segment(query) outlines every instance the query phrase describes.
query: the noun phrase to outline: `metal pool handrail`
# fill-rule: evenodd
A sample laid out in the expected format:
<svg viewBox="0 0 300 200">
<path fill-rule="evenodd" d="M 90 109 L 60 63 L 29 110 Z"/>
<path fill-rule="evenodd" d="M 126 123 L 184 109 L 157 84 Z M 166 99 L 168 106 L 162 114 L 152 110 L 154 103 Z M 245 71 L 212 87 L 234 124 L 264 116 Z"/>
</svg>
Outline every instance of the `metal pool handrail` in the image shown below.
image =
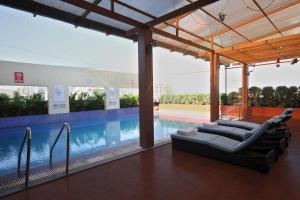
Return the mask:
<svg viewBox="0 0 300 200">
<path fill-rule="evenodd" d="M 22 143 L 21 144 L 21 145 L 18 156 L 18 176 L 20 179 L 21 173 L 21 164 L 22 152 L 27 138 L 27 149 L 26 164 L 25 181 L 25 186 L 28 186 L 30 171 L 30 164 L 31 146 L 31 131 L 30 127 L 26 127 Z"/>
<path fill-rule="evenodd" d="M 60 137 L 64 129 L 66 128 L 67 137 L 66 148 L 66 174 L 70 173 L 69 172 L 69 167 L 70 151 L 70 134 L 71 132 L 70 127 L 68 123 L 64 123 L 52 146 L 51 145 L 50 154 L 50 166 L 52 169 L 52 164 L 53 152 L 54 148 L 58 141 L 58 140 Z"/>
</svg>

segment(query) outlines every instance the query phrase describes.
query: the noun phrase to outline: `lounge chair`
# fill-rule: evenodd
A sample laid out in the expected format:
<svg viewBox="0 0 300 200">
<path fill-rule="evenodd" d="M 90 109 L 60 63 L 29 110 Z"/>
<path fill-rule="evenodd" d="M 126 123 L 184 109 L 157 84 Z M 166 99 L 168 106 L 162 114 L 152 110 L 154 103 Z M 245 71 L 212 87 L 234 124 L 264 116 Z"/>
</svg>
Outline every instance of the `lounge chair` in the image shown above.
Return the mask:
<svg viewBox="0 0 300 200">
<path fill-rule="evenodd" d="M 215 122 L 220 125 L 233 127 L 240 128 L 244 129 L 251 130 L 258 127 L 260 124 L 243 121 L 235 120 L 226 120 L 220 119 Z M 291 115 L 294 111 L 294 109 L 290 108 L 289 108 L 284 111 L 278 116 L 280 117 L 288 115 Z M 284 124 L 286 121 L 282 123 Z"/>
<path fill-rule="evenodd" d="M 286 132 L 285 134 L 279 133 L 275 133 L 277 134 L 270 133 L 270 129 L 279 125 L 279 124 L 283 122 L 281 121 L 286 119 L 288 117 L 275 117 L 271 119 L 268 121 L 272 121 L 272 125 L 266 130 L 259 140 L 255 143 L 257 151 L 258 150 L 271 149 L 275 149 L 278 154 L 282 154 L 285 149 L 288 145 L 288 140 L 289 136 Z M 219 125 L 215 123 L 206 123 L 198 125 L 197 129 L 199 132 L 203 132 L 226 137 L 236 140 L 240 141 L 244 141 L 251 137 L 262 125 L 260 125 L 256 128 L 251 130 L 241 129 L 242 128 L 231 127 Z"/>
<path fill-rule="evenodd" d="M 271 150 L 258 152 L 251 150 L 251 148 L 255 142 L 259 140 L 267 129 L 274 123 L 271 120 L 266 122 L 262 125 L 246 140 L 242 142 L 225 137 L 201 132 L 197 132 L 191 135 L 171 134 L 172 142 L 172 147 L 175 149 L 198 154 L 211 158 L 253 169 L 255 169 L 262 173 L 268 173 L 270 169 L 272 164 L 277 160 L 277 156 L 274 150 Z"/>
<path fill-rule="evenodd" d="M 203 132 L 220 135 L 222 136 L 229 137 L 229 138 L 241 141 L 247 140 L 251 135 L 253 130 L 259 129 L 258 128 L 262 125 L 258 125 L 254 128 L 250 130 L 236 127 L 232 127 L 228 126 L 220 125 L 217 123 L 202 123 L 204 124 L 200 124 L 196 127 L 199 132 Z M 274 117 L 270 119 L 273 123 L 271 127 L 265 132 L 264 137 L 266 139 L 279 139 L 288 137 L 288 134 L 285 133 L 280 131 L 276 132 L 276 127 L 280 126 L 280 124 L 286 121 L 291 118 L 291 114 L 287 115 L 285 115 L 277 117 Z"/>
</svg>

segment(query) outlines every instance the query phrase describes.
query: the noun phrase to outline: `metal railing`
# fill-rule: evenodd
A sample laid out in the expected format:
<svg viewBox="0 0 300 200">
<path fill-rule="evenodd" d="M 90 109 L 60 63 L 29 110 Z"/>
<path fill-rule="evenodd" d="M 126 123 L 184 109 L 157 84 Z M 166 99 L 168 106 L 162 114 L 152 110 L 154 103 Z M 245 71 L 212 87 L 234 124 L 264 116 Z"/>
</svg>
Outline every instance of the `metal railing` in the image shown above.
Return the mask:
<svg viewBox="0 0 300 200">
<path fill-rule="evenodd" d="M 18 176 L 20 179 L 21 175 L 21 162 L 22 154 L 25 142 L 27 138 L 27 150 L 26 163 L 25 180 L 25 186 L 28 186 L 29 179 L 30 173 L 30 164 L 31 146 L 31 129 L 28 127 L 26 127 L 22 143 L 21 144 L 21 145 L 18 156 Z"/>
<path fill-rule="evenodd" d="M 243 104 L 239 102 L 234 104 L 228 108 L 223 112 L 221 114 L 221 118 L 223 118 L 227 116 L 227 114 L 237 108 L 239 109 L 238 118 L 239 119 L 241 119 L 241 111 Z"/>
<path fill-rule="evenodd" d="M 70 127 L 68 123 L 64 123 L 52 146 L 51 145 L 50 154 L 50 167 L 52 168 L 53 151 L 55 146 L 57 143 L 64 129 L 66 128 L 67 137 L 66 144 L 66 174 L 70 173 L 69 172 L 69 168 L 70 152 L 70 134 L 71 132 Z"/>
</svg>

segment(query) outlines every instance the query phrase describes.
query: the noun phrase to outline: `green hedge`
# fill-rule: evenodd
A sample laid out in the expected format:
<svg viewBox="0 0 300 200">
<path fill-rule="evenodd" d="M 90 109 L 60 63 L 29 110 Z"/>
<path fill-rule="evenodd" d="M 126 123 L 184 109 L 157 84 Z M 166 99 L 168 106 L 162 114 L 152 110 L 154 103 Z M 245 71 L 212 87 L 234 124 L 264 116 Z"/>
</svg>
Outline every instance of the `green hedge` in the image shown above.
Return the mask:
<svg viewBox="0 0 300 200">
<path fill-rule="evenodd" d="M 210 96 L 207 94 L 180 94 L 178 95 L 162 95 L 160 98 L 160 103 L 163 104 L 184 104 L 201 105 L 209 105 L 210 101 Z"/>
<path fill-rule="evenodd" d="M 70 112 L 86 111 L 97 110 L 103 110 L 105 106 L 105 93 L 93 92 L 92 93 L 88 92 L 76 92 L 69 95 Z"/>
<path fill-rule="evenodd" d="M 103 110 L 105 107 L 105 93 L 93 92 L 94 93 L 86 92 L 82 92 L 80 93 L 74 93 L 69 95 L 70 111 L 71 112 L 85 111 L 98 110 Z M 128 95 L 124 95 L 120 97 L 120 106 L 121 108 L 134 107 L 138 106 L 138 96 L 135 96 L 130 94 Z"/>
<path fill-rule="evenodd" d="M 138 96 L 133 95 L 131 94 L 127 94 L 129 95 L 124 95 L 120 97 L 120 106 L 121 108 L 136 107 L 138 106 L 138 100 L 139 102 Z"/>
<path fill-rule="evenodd" d="M 15 92 L 12 97 L 9 97 L 8 95 L 0 93 L 0 117 L 6 117 L 17 116 L 30 115 L 47 114 L 48 112 L 48 102 L 43 98 L 41 94 L 35 94 L 27 96 L 22 96 L 17 92 Z"/>
<path fill-rule="evenodd" d="M 250 106 L 273 107 L 300 107 L 300 87 L 292 86 L 291 87 L 281 86 L 274 88 L 270 86 L 262 88 L 261 88 L 254 86 L 248 89 Z M 239 102 L 241 98 L 241 94 L 237 92 L 232 92 L 227 95 L 222 93 L 221 97 L 221 104 L 224 105 L 232 105 L 237 102 Z"/>
</svg>

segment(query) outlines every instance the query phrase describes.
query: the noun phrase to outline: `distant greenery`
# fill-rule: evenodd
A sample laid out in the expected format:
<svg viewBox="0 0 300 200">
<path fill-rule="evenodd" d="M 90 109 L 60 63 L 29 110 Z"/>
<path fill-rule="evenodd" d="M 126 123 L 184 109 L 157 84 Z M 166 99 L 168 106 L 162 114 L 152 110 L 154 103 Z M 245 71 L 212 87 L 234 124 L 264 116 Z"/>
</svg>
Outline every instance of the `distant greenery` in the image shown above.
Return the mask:
<svg viewBox="0 0 300 200">
<path fill-rule="evenodd" d="M 17 92 L 15 92 L 12 97 L 9 97 L 8 95 L 0 93 L 0 117 L 8 117 L 15 116 L 30 115 L 47 114 L 48 112 L 48 102 L 43 98 L 41 94 L 35 94 L 26 96 L 22 96 Z"/>
<path fill-rule="evenodd" d="M 7 94 L 0 93 L 0 117 L 5 117 L 20 116 L 29 115 L 48 114 L 48 102 L 43 98 L 41 94 L 35 94 L 26 96 L 22 96 L 16 91 L 11 98 Z M 86 111 L 97 110 L 103 110 L 105 107 L 105 93 L 95 92 L 90 93 L 90 92 L 76 92 L 69 95 L 70 112 Z M 124 95 L 120 97 L 120 108 L 134 107 L 138 106 L 138 96 L 130 94 L 128 95 Z"/>
<path fill-rule="evenodd" d="M 89 93 L 91 92 L 76 92 L 69 95 L 70 111 L 71 112 L 87 111 L 96 110 L 103 110 L 105 107 L 105 93 L 95 92 Z M 131 94 L 127 95 L 124 95 L 120 97 L 120 106 L 121 108 L 134 107 L 138 106 L 138 96 L 135 96 Z"/>
<path fill-rule="evenodd" d="M 283 86 L 279 86 L 276 88 L 270 87 L 272 86 L 261 88 L 254 86 L 248 89 L 250 106 L 273 107 L 300 107 L 300 87 L 293 86 L 289 87 Z M 232 92 L 227 95 L 226 94 L 222 94 L 220 99 L 222 105 L 232 105 L 235 103 L 239 102 L 241 98 L 241 93 L 240 91 L 238 92 Z"/>
<path fill-rule="evenodd" d="M 88 111 L 95 110 L 103 110 L 105 106 L 105 93 L 95 92 L 89 93 L 91 92 L 76 92 L 70 94 L 69 97 L 70 112 Z"/>
<path fill-rule="evenodd" d="M 180 94 L 178 95 L 162 95 L 160 98 L 160 103 L 163 104 L 179 104 L 196 105 L 209 105 L 210 101 L 210 96 L 207 94 Z"/>
<path fill-rule="evenodd" d="M 121 108 L 136 107 L 138 106 L 138 100 L 139 102 L 138 96 L 133 95 L 131 94 L 127 94 L 129 95 L 124 95 L 120 97 L 120 106 Z"/>
</svg>

